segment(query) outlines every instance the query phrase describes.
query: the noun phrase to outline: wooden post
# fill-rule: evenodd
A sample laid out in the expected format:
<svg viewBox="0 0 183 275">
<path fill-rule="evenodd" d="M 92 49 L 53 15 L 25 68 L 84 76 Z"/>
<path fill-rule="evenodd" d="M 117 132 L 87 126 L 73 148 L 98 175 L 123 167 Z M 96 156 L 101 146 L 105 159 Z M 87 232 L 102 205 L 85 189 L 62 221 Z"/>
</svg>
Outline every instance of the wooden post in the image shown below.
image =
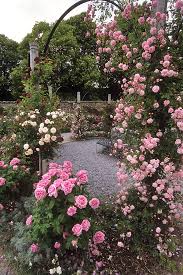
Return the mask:
<svg viewBox="0 0 183 275">
<path fill-rule="evenodd" d="M 111 94 L 108 94 L 108 104 L 111 104 Z"/>
<path fill-rule="evenodd" d="M 39 57 L 39 55 L 38 46 L 36 42 L 33 42 L 29 44 L 30 48 L 30 67 L 32 72 L 34 71 L 35 63 L 35 58 L 38 57 Z"/>
<path fill-rule="evenodd" d="M 52 90 L 52 86 L 48 86 L 48 90 L 50 101 L 52 99 L 53 91 Z"/>
<path fill-rule="evenodd" d="M 81 99 L 81 97 L 80 92 L 77 92 L 77 103 L 80 103 Z"/>
</svg>

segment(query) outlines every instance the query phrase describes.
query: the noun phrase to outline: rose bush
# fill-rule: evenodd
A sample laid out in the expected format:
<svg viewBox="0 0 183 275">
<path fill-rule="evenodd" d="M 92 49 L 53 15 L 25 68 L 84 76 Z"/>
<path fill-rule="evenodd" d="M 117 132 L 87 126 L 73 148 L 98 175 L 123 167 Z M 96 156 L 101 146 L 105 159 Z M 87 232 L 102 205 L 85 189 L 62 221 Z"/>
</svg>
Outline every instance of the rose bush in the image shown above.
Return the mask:
<svg viewBox="0 0 183 275">
<path fill-rule="evenodd" d="M 0 161 L 0 204 L 2 209 L 8 205 L 15 202 L 17 200 L 23 195 L 30 194 L 32 190 L 32 183 L 33 178 L 31 178 L 29 169 L 21 160 L 17 158 L 13 158 L 9 163 L 5 163 L 4 161 Z"/>
<path fill-rule="evenodd" d="M 95 232 L 93 239 L 95 244 L 104 242 L 105 236 L 103 232 L 96 232 L 95 211 L 100 205 L 100 201 L 96 198 L 89 199 L 86 190 L 86 184 L 88 181 L 88 173 L 84 170 L 77 172 L 75 177 L 72 174 L 72 163 L 65 160 L 63 164 L 51 163 L 49 165 L 49 169 L 47 173 L 43 175 L 40 181 L 34 184 L 35 188 L 34 194 L 36 201 L 32 214 L 28 216 L 26 222 L 27 228 L 30 234 L 30 238 L 32 242 L 31 249 L 32 252 L 43 251 L 47 248 L 60 250 L 63 252 L 68 249 L 76 248 L 78 247 L 83 249 L 88 247 L 89 240 Z"/>
<path fill-rule="evenodd" d="M 104 63 L 104 72 L 109 75 L 114 74 L 119 76 L 123 95 L 117 104 L 115 111 L 114 120 L 116 130 L 121 136 L 114 145 L 114 153 L 120 154 L 119 169 L 117 176 L 122 189 L 117 198 L 117 212 L 121 213 L 121 222 L 118 222 L 118 229 L 121 233 L 118 240 L 122 249 L 147 250 L 153 254 L 159 254 L 171 257 L 175 250 L 176 245 L 175 234 L 177 222 L 180 220 L 183 209 L 181 202 L 181 183 L 183 179 L 182 161 L 183 147 L 182 135 L 183 125 L 182 93 L 183 85 L 182 76 L 183 72 L 182 53 L 182 25 L 181 21 L 182 1 L 170 1 L 169 7 L 171 14 L 170 18 L 166 21 L 167 15 L 160 12 L 153 12 L 157 4 L 157 0 L 142 4 L 136 3 L 127 5 L 121 15 L 111 22 L 97 26 L 96 30 L 98 50 L 97 62 Z"/>
</svg>

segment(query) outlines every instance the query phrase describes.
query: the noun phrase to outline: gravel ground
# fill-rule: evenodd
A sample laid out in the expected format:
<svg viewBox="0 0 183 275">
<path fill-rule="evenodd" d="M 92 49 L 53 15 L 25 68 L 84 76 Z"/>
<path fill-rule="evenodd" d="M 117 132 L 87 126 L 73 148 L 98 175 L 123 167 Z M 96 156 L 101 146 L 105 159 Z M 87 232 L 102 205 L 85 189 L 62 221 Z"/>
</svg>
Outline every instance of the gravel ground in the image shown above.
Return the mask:
<svg viewBox="0 0 183 275">
<path fill-rule="evenodd" d="M 113 157 L 112 157 L 107 154 L 102 153 L 103 146 L 96 144 L 98 139 L 90 139 L 92 140 L 77 141 L 66 143 L 61 145 L 58 151 L 58 157 L 54 160 L 58 162 L 62 162 L 65 160 L 70 160 L 73 164 L 74 172 L 83 169 L 89 171 L 89 182 L 88 189 L 92 195 L 101 196 L 105 198 L 116 193 L 118 189 L 116 179 L 117 165 L 116 167 L 117 160 Z"/>
</svg>

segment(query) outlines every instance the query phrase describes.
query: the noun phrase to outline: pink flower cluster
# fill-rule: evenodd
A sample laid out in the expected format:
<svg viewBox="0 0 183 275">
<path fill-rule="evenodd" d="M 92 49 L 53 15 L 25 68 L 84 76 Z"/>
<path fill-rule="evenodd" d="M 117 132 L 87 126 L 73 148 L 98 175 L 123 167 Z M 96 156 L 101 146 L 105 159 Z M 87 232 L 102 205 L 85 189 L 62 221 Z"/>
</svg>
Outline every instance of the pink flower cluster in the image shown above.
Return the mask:
<svg viewBox="0 0 183 275">
<path fill-rule="evenodd" d="M 37 200 L 41 200 L 48 196 L 51 197 L 57 198 L 60 191 L 62 191 L 66 196 L 71 193 L 72 193 L 73 189 L 75 186 L 79 186 L 82 184 L 86 184 L 88 180 L 88 174 L 86 170 L 82 170 L 80 171 L 76 174 L 76 178 L 70 178 L 72 171 L 72 163 L 69 161 L 64 161 L 63 165 L 62 165 L 55 163 L 50 163 L 49 166 L 49 171 L 45 174 L 43 175 L 41 180 L 37 183 L 35 185 L 36 188 L 34 193 Z M 56 177 L 57 178 L 53 181 L 54 180 L 52 179 Z"/>
</svg>

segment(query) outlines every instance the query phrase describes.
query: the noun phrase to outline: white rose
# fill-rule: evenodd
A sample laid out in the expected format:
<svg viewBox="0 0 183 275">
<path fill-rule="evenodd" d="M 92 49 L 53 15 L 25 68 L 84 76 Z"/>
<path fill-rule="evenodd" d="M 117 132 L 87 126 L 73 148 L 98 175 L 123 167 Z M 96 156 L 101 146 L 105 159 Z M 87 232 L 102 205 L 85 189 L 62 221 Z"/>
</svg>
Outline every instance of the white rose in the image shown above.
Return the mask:
<svg viewBox="0 0 183 275">
<path fill-rule="evenodd" d="M 51 269 L 49 271 L 50 274 L 55 274 L 56 270 L 55 268 Z"/>
<path fill-rule="evenodd" d="M 33 151 L 30 147 L 30 149 L 28 149 L 27 153 L 30 155 L 34 154 L 33 153 Z"/>
<path fill-rule="evenodd" d="M 51 142 L 50 141 L 50 139 L 44 138 L 44 142 L 47 143 Z"/>
<path fill-rule="evenodd" d="M 45 139 L 50 139 L 50 134 L 46 134 L 45 137 Z"/>
<path fill-rule="evenodd" d="M 51 133 L 54 134 L 56 133 L 56 128 L 54 127 L 53 126 L 50 130 Z"/>
<path fill-rule="evenodd" d="M 48 120 L 47 118 L 45 121 L 45 124 L 49 124 L 50 122 L 49 118 Z"/>
<path fill-rule="evenodd" d="M 37 117 L 35 115 L 31 115 L 30 117 L 31 119 L 35 119 Z"/>
<path fill-rule="evenodd" d="M 42 130 L 42 128 L 39 128 L 38 132 L 39 130 L 39 134 L 40 133 L 44 132 Z"/>
<path fill-rule="evenodd" d="M 44 143 L 41 139 L 39 142 L 40 147 L 41 146 L 45 145 L 44 144 Z"/>
<path fill-rule="evenodd" d="M 45 115 L 50 116 L 50 112 L 49 112 Z"/>
<path fill-rule="evenodd" d="M 24 144 L 24 150 L 28 150 L 29 148 L 29 144 Z"/>
<path fill-rule="evenodd" d="M 52 136 L 51 139 L 52 141 L 56 141 L 57 137 L 56 136 Z"/>
<path fill-rule="evenodd" d="M 59 265 L 56 269 L 57 274 L 62 274 L 62 271 L 60 266 Z"/>
<path fill-rule="evenodd" d="M 47 127 L 43 127 L 45 128 L 42 128 L 43 133 L 47 133 L 48 132 L 48 128 Z"/>
<path fill-rule="evenodd" d="M 34 128 L 35 126 L 36 128 L 37 124 L 36 122 L 32 122 L 31 124 Z"/>
<path fill-rule="evenodd" d="M 44 128 L 44 123 L 40 123 L 40 128 Z"/>
<path fill-rule="evenodd" d="M 53 116 L 52 114 L 52 119 L 56 119 L 57 117 L 57 115 L 55 113 Z"/>
</svg>

